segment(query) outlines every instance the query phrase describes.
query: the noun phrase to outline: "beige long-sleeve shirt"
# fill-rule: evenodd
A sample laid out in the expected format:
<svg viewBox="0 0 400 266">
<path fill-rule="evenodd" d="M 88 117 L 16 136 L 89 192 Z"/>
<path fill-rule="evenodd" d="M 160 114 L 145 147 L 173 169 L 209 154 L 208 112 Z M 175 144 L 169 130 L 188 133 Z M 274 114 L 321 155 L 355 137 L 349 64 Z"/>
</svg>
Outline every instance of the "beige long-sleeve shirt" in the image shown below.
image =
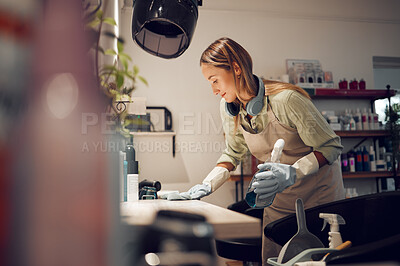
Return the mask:
<svg viewBox="0 0 400 266">
<path fill-rule="evenodd" d="M 270 105 L 274 114 L 280 122 L 297 130 L 300 137 L 305 144 L 313 148 L 313 151 L 321 152 L 330 165 L 338 158 L 343 148 L 341 144 L 340 137 L 335 134 L 325 119 L 311 101 L 296 91 L 292 90 L 285 90 L 277 94 L 268 96 Z M 240 129 L 234 130 L 234 119 L 227 114 L 225 110 L 226 101 L 222 98 L 220 104 L 220 111 L 225 137 L 226 148 L 217 163 L 230 162 L 236 167 L 245 154 L 249 151 Z M 246 110 L 241 108 L 239 113 L 241 124 L 246 131 L 252 133 L 259 133 L 266 127 L 269 121 L 267 113 L 267 95 L 264 100 L 264 106 L 260 113 L 249 120 L 246 118 L 247 114 Z"/>
</svg>

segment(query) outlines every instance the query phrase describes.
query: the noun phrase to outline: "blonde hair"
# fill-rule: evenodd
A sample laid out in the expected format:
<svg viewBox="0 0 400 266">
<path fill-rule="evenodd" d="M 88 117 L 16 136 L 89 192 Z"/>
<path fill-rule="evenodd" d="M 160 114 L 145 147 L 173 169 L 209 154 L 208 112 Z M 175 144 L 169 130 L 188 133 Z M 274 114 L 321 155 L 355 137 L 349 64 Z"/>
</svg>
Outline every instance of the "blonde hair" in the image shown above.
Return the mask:
<svg viewBox="0 0 400 266">
<path fill-rule="evenodd" d="M 209 64 L 215 67 L 222 68 L 228 71 L 231 71 L 235 82 L 237 99 L 233 103 L 240 106 L 242 100 L 249 100 L 247 99 L 242 99 L 239 95 L 249 95 L 255 97 L 258 91 L 258 85 L 253 77 L 253 68 L 252 59 L 249 53 L 239 44 L 231 39 L 226 37 L 223 37 L 218 39 L 208 46 L 202 54 L 200 58 L 200 65 L 205 64 Z M 308 93 L 301 88 L 292 84 L 268 80 L 262 80 L 267 87 L 266 90 L 266 95 L 271 95 L 276 94 L 284 90 L 288 89 L 297 91 L 309 99 L 310 99 Z M 241 70 L 241 78 L 238 80 L 240 84 L 236 84 L 236 79 L 234 69 L 234 62 L 238 65 Z M 239 117 L 237 114 L 234 119 L 235 123 L 235 132 L 239 123 Z"/>
</svg>

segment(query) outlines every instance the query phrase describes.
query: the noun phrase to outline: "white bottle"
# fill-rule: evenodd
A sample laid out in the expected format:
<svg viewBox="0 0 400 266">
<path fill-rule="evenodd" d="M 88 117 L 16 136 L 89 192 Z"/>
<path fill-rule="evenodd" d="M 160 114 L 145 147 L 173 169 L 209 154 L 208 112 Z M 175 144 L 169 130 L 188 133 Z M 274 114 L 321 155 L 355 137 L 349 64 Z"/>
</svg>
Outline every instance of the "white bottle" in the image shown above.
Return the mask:
<svg viewBox="0 0 400 266">
<path fill-rule="evenodd" d="M 368 116 L 369 128 L 370 130 L 374 130 L 375 129 L 374 122 L 374 118 L 373 114 L 371 110 L 371 108 L 369 108 L 368 112 Z"/>
<path fill-rule="evenodd" d="M 349 119 L 350 119 L 348 113 L 348 109 L 345 109 L 344 116 L 343 114 L 341 118 L 342 126 L 343 130 L 350 130 Z"/>
<path fill-rule="evenodd" d="M 374 128 L 375 130 L 379 130 L 380 129 L 379 124 L 379 117 L 377 113 L 373 113 L 374 124 Z"/>
<path fill-rule="evenodd" d="M 350 130 L 355 131 L 356 129 L 356 124 L 354 119 L 353 116 L 351 116 L 350 112 L 349 114 L 350 118 L 349 123 L 350 126 Z"/>
<path fill-rule="evenodd" d="M 362 122 L 363 130 L 369 130 L 369 123 L 368 118 L 369 120 L 368 115 L 368 114 L 365 107 L 364 110 L 362 114 Z"/>
<path fill-rule="evenodd" d="M 341 225 L 345 224 L 345 221 L 342 216 L 338 215 L 339 214 L 325 213 L 320 213 L 319 216 L 320 218 L 324 219 L 324 223 L 321 232 L 325 227 L 328 222 L 330 225 L 330 232 L 328 233 L 329 237 L 329 248 L 335 248 L 342 244 L 343 243 L 341 235 L 339 231 L 339 225 Z"/>
<path fill-rule="evenodd" d="M 130 202 L 136 202 L 139 200 L 138 191 L 138 174 L 128 174 L 127 177 L 127 201 Z"/>
<path fill-rule="evenodd" d="M 374 172 L 375 170 L 376 172 L 376 165 L 375 152 L 373 146 L 370 146 L 369 155 L 370 167 L 370 171 Z"/>
<path fill-rule="evenodd" d="M 354 116 L 358 119 L 354 119 L 356 120 L 356 130 L 360 130 L 364 129 L 362 127 L 362 120 L 361 113 L 359 108 L 357 108 Z"/>
<path fill-rule="evenodd" d="M 352 197 L 357 197 L 359 195 L 356 188 L 352 188 Z"/>
</svg>

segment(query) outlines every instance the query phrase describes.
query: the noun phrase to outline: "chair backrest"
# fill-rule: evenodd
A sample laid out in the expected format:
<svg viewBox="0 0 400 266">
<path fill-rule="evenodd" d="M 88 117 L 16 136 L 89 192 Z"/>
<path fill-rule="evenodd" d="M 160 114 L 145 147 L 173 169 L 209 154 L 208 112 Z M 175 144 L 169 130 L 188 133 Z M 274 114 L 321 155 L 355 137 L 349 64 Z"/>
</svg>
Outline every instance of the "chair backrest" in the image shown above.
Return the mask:
<svg viewBox="0 0 400 266">
<path fill-rule="evenodd" d="M 319 213 L 333 213 L 341 215 L 347 224 L 339 226 L 343 241 L 350 240 L 354 246 L 360 245 L 371 242 L 383 239 L 400 233 L 400 190 L 393 192 L 388 192 L 372 194 L 353 198 L 336 201 L 311 208 L 305 210 L 308 231 L 316 235 L 328 248 L 329 244 L 328 239 L 329 223 L 322 233 L 323 219 L 319 218 Z M 291 214 L 267 225 L 264 229 L 264 235 L 282 246 L 297 232 L 297 223 L 295 214 Z"/>
</svg>

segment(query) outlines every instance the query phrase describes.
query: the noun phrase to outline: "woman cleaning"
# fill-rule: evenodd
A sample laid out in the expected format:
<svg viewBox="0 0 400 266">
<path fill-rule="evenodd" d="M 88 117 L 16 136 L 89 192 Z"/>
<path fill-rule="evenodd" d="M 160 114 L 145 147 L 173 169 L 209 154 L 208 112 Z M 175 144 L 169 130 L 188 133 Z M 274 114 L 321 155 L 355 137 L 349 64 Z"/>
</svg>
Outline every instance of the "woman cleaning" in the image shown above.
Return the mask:
<svg viewBox="0 0 400 266">
<path fill-rule="evenodd" d="M 210 82 L 213 93 L 222 97 L 220 104 L 220 110 L 226 142 L 226 148 L 217 162 L 216 166 L 201 183 L 193 187 L 187 192 L 181 193 L 181 197 L 189 199 L 199 199 L 217 190 L 229 177 L 229 172 L 235 169 L 245 154 L 249 151 L 259 160 L 264 162 L 269 160 L 275 143 L 279 139 L 283 139 L 285 144 L 279 163 L 272 163 L 268 162 L 259 166 L 258 176 L 265 177 L 262 181 L 252 183 L 255 193 L 261 198 L 274 197 L 272 204 L 264 208 L 263 229 L 268 223 L 295 212 L 295 200 L 301 197 L 306 208 L 345 198 L 340 166 L 338 160 L 342 147 L 340 139 L 332 130 L 320 113 L 312 103 L 308 94 L 301 88 L 291 84 L 261 79 L 253 74 L 252 60 L 248 52 L 236 42 L 228 38 L 220 38 L 211 44 L 202 54 L 200 60 L 201 71 L 206 80 Z M 263 265 L 268 258 L 278 256 L 281 247 L 263 236 Z M 295 184 L 289 182 L 282 176 L 291 177 Z"/>
</svg>

